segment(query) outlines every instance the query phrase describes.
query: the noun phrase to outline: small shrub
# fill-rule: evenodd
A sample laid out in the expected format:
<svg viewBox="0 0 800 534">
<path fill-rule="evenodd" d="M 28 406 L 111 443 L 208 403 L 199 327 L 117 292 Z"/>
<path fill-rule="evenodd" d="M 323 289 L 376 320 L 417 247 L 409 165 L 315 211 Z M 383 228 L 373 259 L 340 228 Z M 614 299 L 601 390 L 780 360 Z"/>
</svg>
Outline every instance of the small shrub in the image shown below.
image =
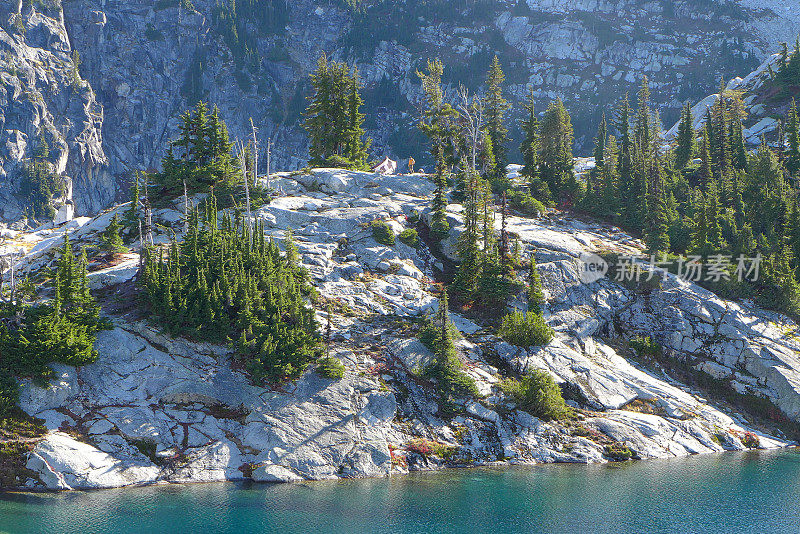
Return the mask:
<svg viewBox="0 0 800 534">
<path fill-rule="evenodd" d="M 418 211 L 416 210 L 412 210 L 407 217 L 408 222 L 413 225 L 416 225 L 420 220 L 420 215 Z"/>
<path fill-rule="evenodd" d="M 371 223 L 371 225 L 373 238 L 380 244 L 388 246 L 395 246 L 395 236 L 388 224 L 384 221 L 376 220 Z"/>
<path fill-rule="evenodd" d="M 532 312 L 524 313 L 518 310 L 516 310 L 503 318 L 498 334 L 506 341 L 514 345 L 522 347 L 526 347 L 542 345 L 549 343 L 553 336 L 553 330 L 547 325 L 542 316 Z"/>
<path fill-rule="evenodd" d="M 662 347 L 649 336 L 644 337 L 640 336 L 636 336 L 629 341 L 629 346 L 641 355 L 647 355 L 655 357 L 661 355 L 662 351 Z"/>
<path fill-rule="evenodd" d="M 755 449 L 760 448 L 760 440 L 758 436 L 752 432 L 744 432 L 744 435 L 742 439 L 742 443 L 747 447 L 751 449 Z"/>
<path fill-rule="evenodd" d="M 405 447 L 407 451 L 416 453 L 424 456 L 428 456 L 433 454 L 433 448 L 429 442 L 426 439 L 421 438 L 417 439 L 414 439 L 408 442 Z"/>
<path fill-rule="evenodd" d="M 419 239 L 418 234 L 416 230 L 411 228 L 403 230 L 399 236 L 400 241 L 409 246 L 415 248 L 419 243 Z"/>
<path fill-rule="evenodd" d="M 560 419 L 566 417 L 570 412 L 565 402 L 560 388 L 555 382 L 550 373 L 544 370 L 536 369 L 521 380 L 507 379 L 501 383 L 501 388 L 504 393 L 514 399 L 519 408 L 535 416 L 545 420 Z"/>
<path fill-rule="evenodd" d="M 318 359 L 316 371 L 323 377 L 328 379 L 337 380 L 341 379 L 344 375 L 345 367 L 339 359 L 331 356 Z"/>
<path fill-rule="evenodd" d="M 546 212 L 544 204 L 526 192 L 520 191 L 512 191 L 507 197 L 512 208 L 524 214 L 532 217 L 536 217 L 540 216 Z"/>
<path fill-rule="evenodd" d="M 632 459 L 635 455 L 633 451 L 629 447 L 619 443 L 610 444 L 605 446 L 604 456 L 606 456 L 609 460 L 617 462 L 626 461 Z"/>
<path fill-rule="evenodd" d="M 529 188 L 533 197 L 537 200 L 546 205 L 552 205 L 552 194 L 546 181 L 540 177 L 536 177 L 529 182 Z"/>
<path fill-rule="evenodd" d="M 425 456 L 436 456 L 445 460 L 449 460 L 458 448 L 456 447 L 433 441 L 422 438 L 415 438 L 408 442 L 405 447 L 405 450 Z"/>
</svg>

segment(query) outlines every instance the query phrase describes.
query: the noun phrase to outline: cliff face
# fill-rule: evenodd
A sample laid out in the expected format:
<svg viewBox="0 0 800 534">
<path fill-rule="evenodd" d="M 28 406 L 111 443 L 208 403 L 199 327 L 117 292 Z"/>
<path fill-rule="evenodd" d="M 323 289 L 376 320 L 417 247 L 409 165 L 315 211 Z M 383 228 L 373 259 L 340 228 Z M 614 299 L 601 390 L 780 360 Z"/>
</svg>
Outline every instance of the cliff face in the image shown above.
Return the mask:
<svg viewBox="0 0 800 534">
<path fill-rule="evenodd" d="M 21 217 L 26 206 L 26 200 L 20 190 L 26 175 L 25 168 L 42 137 L 50 147 L 49 163 L 61 179 L 71 183 L 76 207 L 80 212 L 91 213 L 109 205 L 114 198 L 115 184 L 109 171 L 102 140 L 103 108 L 97 101 L 90 85 L 79 75 L 58 2 L 37 2 L 36 10 L 20 0 L 13 0 L 0 6 L 0 179 L 4 183 L 0 189 L 0 216 L 5 220 L 14 220 Z"/>
<path fill-rule="evenodd" d="M 321 52 L 358 64 L 365 88 L 368 133 L 374 138 L 375 155 L 424 158 L 414 126 L 419 89 L 415 71 L 422 68 L 427 58 L 441 57 L 446 65 L 445 81 L 453 88 L 460 82 L 478 89 L 493 55 L 498 53 L 507 76 L 507 95 L 517 109 L 528 84 L 533 86 L 542 108 L 553 98 L 564 98 L 573 115 L 579 148 L 588 149 L 601 108 L 635 87 L 642 75 L 650 76 L 655 100 L 663 105 L 663 119 L 671 122 L 681 101 L 704 96 L 721 78 L 748 72 L 783 40 L 794 40 L 800 15 L 784 0 L 730 2 L 726 0 L 658 1 L 555 0 L 447 2 L 404 0 L 394 2 L 362 1 L 358 10 L 337 2 L 265 0 L 239 2 L 236 17 L 217 0 L 72 0 L 62 4 L 60 0 L 13 0 L 0 9 L 5 54 L 1 60 L 6 97 L 0 103 L 5 118 L 3 168 L 10 187 L 3 187 L 2 219 L 13 220 L 21 214 L 18 189 L 21 165 L 30 153 L 22 145 L 46 123 L 58 171 L 73 179 L 78 213 L 89 214 L 110 203 L 134 170 L 157 167 L 168 140 L 175 135 L 178 115 L 193 101 L 203 98 L 218 105 L 234 137 L 250 136 L 249 118 L 253 117 L 263 147 L 268 137 L 274 141 L 273 168 L 291 169 L 303 166 L 308 146 L 300 122 L 308 89 L 307 78 Z M 74 79 L 73 49 L 80 53 L 79 84 Z M 513 135 L 517 116 L 508 121 Z"/>
</svg>

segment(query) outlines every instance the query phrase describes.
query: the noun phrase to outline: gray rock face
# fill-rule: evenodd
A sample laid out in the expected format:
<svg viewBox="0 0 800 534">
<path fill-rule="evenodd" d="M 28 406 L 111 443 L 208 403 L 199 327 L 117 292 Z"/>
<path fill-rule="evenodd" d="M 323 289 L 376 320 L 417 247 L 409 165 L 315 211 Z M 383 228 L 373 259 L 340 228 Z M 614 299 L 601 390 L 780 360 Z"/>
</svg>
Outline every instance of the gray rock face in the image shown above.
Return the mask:
<svg viewBox="0 0 800 534">
<path fill-rule="evenodd" d="M 217 104 L 234 137 L 249 137 L 251 117 L 258 128 L 262 146 L 273 139 L 272 168 L 295 169 L 304 165 L 308 144 L 300 124 L 308 75 L 321 53 L 358 63 L 365 84 L 376 155 L 425 157 L 408 140 L 414 127 L 410 114 L 420 95 L 416 72 L 428 57 L 441 57 L 452 71 L 475 90 L 492 54 L 498 53 L 508 76 L 508 96 L 518 111 L 530 84 L 540 102 L 562 97 L 572 112 L 579 146 L 589 147 L 597 105 L 605 105 L 623 94 L 645 74 L 650 76 L 655 100 L 676 110 L 686 98 L 699 97 L 724 74 L 747 69 L 723 54 L 723 48 L 740 39 L 743 50 L 762 60 L 783 40 L 791 41 L 800 28 L 798 13 L 782 0 L 727 2 L 637 2 L 632 0 L 495 2 L 459 10 L 444 6 L 432 12 L 417 0 L 374 3 L 361 18 L 339 4 L 312 0 L 268 3 L 275 10 L 256 20 L 243 18 L 237 32 L 254 54 L 242 58 L 243 44 L 232 45 L 215 14 L 221 4 L 216 0 L 194 0 L 189 10 L 178 0 L 154 3 L 150 0 L 76 0 L 64 3 L 59 0 L 32 3 L 12 0 L 0 8 L 3 41 L 0 139 L 1 177 L 10 184 L 0 192 L 0 219 L 18 220 L 24 206 L 19 190 L 25 164 L 42 131 L 53 151 L 50 160 L 59 175 L 73 184 L 76 215 L 90 215 L 111 204 L 132 170 L 156 168 L 177 128 L 180 113 L 199 98 Z M 770 123 L 748 132 L 754 140 Z M 80 66 L 73 61 L 72 49 L 80 53 Z M 470 73 L 458 73 L 459 65 L 469 65 Z"/>
<path fill-rule="evenodd" d="M 34 7 L 26 7 L 18 0 L 0 6 L 0 182 L 0 218 L 8 221 L 20 218 L 28 203 L 23 190 L 27 167 L 42 137 L 49 146 L 50 153 L 47 160 L 58 181 L 65 183 L 66 195 L 56 205 L 73 199 L 78 215 L 93 214 L 114 201 L 116 185 L 108 170 L 108 163 L 102 144 L 103 107 L 97 101 L 90 85 L 81 78 L 71 48 L 59 0 Z"/>
<path fill-rule="evenodd" d="M 390 177 L 325 169 L 306 176 L 278 177 L 289 193 L 254 211 L 270 237 L 280 239 L 289 225 L 294 229 L 301 259 L 320 295 L 338 304 L 331 313 L 333 352 L 346 366 L 344 377 L 333 382 L 309 370 L 297 382 L 272 389 L 256 386 L 233 363 L 227 348 L 168 337 L 147 324 L 116 319 L 117 328 L 97 335 L 98 362 L 79 368 L 54 365 L 55 377 L 45 389 L 25 382 L 19 403 L 25 411 L 45 420 L 50 432 L 28 457 L 27 467 L 36 473 L 27 487 L 43 489 L 95 488 L 156 483 L 249 479 L 266 482 L 384 476 L 445 465 L 445 456 L 462 465 L 502 461 L 521 463 L 609 461 L 608 445 L 624 446 L 641 459 L 743 449 L 755 439 L 762 448 L 786 446 L 787 442 L 662 373 L 645 367 L 625 350 L 625 336 L 652 335 L 675 357 L 737 391 L 764 397 L 795 420 L 800 420 L 800 395 L 794 326 L 784 318 L 724 301 L 697 286 L 668 279 L 645 296 L 605 278 L 586 285 L 579 280 L 577 259 L 583 252 L 601 250 L 635 254 L 643 245 L 614 228 L 562 218 L 536 219 L 509 217 L 508 225 L 521 239 L 522 254 L 536 254 L 547 299 L 543 314 L 557 335 L 547 346 L 525 349 L 508 344 L 462 316 L 452 317 L 465 336 L 456 343 L 466 371 L 475 381 L 481 396 L 464 401 L 461 416 L 442 420 L 432 382 L 422 373 L 433 355 L 409 333 L 419 315 L 434 312 L 431 253 L 426 249 L 376 244 L 367 223 L 382 218 L 398 233 L 409 224 L 404 214 L 424 209 L 432 186 L 421 176 Z M 520 410 L 502 391 L 498 360 L 522 373 L 544 368 L 569 393 L 571 405 L 583 409 L 580 421 L 546 422 Z M 62 227 L 14 235 L 30 248 L 19 269 L 33 272 L 51 263 L 66 231 L 75 245 L 94 243 L 115 212 L 110 210 L 92 219 L 78 219 Z M 90 274 L 93 286 L 109 288 L 129 280 L 131 267 L 123 265 Z M 183 223 L 166 209 L 155 240 L 162 243 L 171 231 L 181 234 Z M 461 206 L 451 205 L 454 220 Z"/>
</svg>

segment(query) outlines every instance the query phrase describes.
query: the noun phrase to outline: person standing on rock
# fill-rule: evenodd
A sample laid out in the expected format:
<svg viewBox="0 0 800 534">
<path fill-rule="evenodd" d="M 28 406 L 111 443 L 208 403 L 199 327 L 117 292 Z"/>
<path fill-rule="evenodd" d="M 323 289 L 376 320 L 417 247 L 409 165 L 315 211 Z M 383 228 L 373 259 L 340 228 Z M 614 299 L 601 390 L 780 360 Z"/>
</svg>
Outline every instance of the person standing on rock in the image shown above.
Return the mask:
<svg viewBox="0 0 800 534">
<path fill-rule="evenodd" d="M 415 161 L 413 157 L 410 157 L 408 161 L 408 170 L 409 174 L 413 174 L 414 173 L 414 169 Z"/>
</svg>

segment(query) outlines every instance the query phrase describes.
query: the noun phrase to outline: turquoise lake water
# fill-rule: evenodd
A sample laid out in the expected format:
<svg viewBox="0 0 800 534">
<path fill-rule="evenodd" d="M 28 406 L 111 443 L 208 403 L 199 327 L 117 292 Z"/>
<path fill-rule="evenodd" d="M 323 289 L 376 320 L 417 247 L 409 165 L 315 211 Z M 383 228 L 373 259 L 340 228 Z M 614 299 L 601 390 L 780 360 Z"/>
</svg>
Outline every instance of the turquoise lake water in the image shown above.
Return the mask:
<svg viewBox="0 0 800 534">
<path fill-rule="evenodd" d="M 683 459 L 634 462 L 609 466 L 556 465 L 489 469 L 450 470 L 383 479 L 272 485 L 224 483 L 138 488 L 43 495 L 23 494 L 0 496 L 0 532 L 23 533 L 238 533 L 261 532 L 297 533 L 315 532 L 348 533 L 476 533 L 480 532 L 613 533 L 800 533 L 800 453 L 793 451 L 698 456 Z"/>
</svg>

